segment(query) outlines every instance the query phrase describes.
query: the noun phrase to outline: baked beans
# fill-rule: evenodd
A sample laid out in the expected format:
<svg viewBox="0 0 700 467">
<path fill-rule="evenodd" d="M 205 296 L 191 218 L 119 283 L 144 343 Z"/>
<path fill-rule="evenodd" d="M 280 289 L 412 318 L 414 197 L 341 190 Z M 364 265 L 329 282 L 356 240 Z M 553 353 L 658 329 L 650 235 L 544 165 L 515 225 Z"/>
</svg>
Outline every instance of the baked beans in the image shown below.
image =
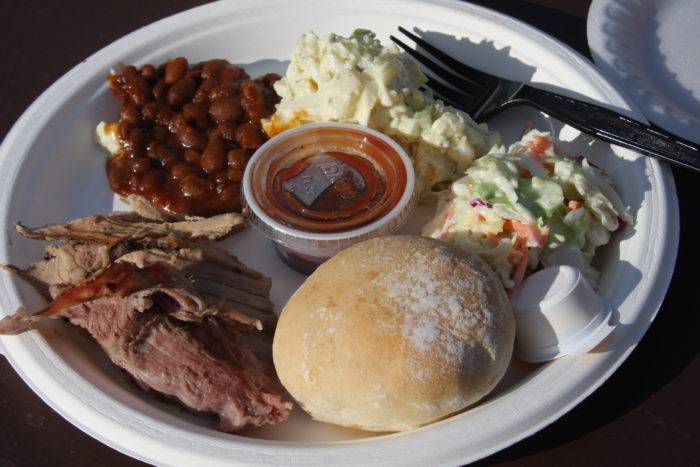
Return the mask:
<svg viewBox="0 0 700 467">
<path fill-rule="evenodd" d="M 207 216 L 241 210 L 240 185 L 244 168 L 253 151 L 266 140 L 259 121 L 271 115 L 279 98 L 271 85 L 280 78 L 278 74 L 268 74 L 252 80 L 243 69 L 224 60 L 212 60 L 191 66 L 185 58 L 178 57 L 157 67 L 147 64 L 138 69 L 133 66 L 125 66 L 116 74 L 109 77 L 111 92 L 122 102 L 117 133 L 123 151 L 108 160 L 107 171 L 111 189 L 121 195 L 140 195 L 160 209 L 171 214 Z"/>
</svg>

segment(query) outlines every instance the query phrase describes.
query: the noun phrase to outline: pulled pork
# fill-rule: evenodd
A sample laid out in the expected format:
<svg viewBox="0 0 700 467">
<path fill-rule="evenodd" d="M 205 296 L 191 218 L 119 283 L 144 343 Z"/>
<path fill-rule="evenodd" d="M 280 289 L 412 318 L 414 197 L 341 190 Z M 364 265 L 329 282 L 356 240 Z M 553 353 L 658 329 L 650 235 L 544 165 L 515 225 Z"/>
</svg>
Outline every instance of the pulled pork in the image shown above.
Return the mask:
<svg viewBox="0 0 700 467">
<path fill-rule="evenodd" d="M 244 226 L 239 215 L 227 214 L 207 219 L 167 223 L 149 221 L 132 214 L 115 213 L 107 216 L 91 216 L 60 225 L 31 229 L 18 225 L 17 232 L 34 239 L 63 241 L 60 245 L 48 245 L 44 259 L 23 270 L 13 266 L 4 267 L 23 276 L 51 301 L 47 307 L 33 314 L 22 309 L 0 321 L 0 334 L 16 334 L 27 331 L 42 319 L 63 318 L 88 331 L 104 350 L 112 362 L 122 368 L 142 387 L 178 400 L 191 411 L 217 413 L 222 431 L 238 431 L 249 425 L 275 424 L 286 419 L 291 409 L 291 403 L 283 401 L 281 388 L 271 364 L 244 344 L 242 337 L 260 335 L 261 330 L 275 326 L 273 306 L 269 299 L 270 279 L 249 268 L 227 252 L 212 245 L 207 240 L 223 239 Z"/>
</svg>

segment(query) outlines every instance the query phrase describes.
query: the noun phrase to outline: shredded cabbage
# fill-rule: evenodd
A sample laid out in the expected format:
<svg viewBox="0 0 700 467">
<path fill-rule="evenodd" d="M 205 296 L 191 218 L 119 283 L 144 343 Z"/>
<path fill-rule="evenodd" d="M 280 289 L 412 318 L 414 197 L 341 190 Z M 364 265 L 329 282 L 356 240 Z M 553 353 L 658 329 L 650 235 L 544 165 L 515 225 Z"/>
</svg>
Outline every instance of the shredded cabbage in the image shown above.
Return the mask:
<svg viewBox="0 0 700 467">
<path fill-rule="evenodd" d="M 475 161 L 466 171 L 466 175 L 452 184 L 449 198 L 443 200 L 434 219 L 423 228 L 423 235 L 441 239 L 480 256 L 491 265 L 507 289 L 515 289 L 523 277 L 523 271 L 545 266 L 567 264 L 578 268 L 595 287 L 599 273 L 589 264 L 596 248 L 608 243 L 613 232 L 632 222 L 632 217 L 605 175 L 585 159 L 573 159 L 558 153 L 550 134 L 532 130 L 507 150 L 503 147 L 495 147 L 485 156 Z"/>
</svg>

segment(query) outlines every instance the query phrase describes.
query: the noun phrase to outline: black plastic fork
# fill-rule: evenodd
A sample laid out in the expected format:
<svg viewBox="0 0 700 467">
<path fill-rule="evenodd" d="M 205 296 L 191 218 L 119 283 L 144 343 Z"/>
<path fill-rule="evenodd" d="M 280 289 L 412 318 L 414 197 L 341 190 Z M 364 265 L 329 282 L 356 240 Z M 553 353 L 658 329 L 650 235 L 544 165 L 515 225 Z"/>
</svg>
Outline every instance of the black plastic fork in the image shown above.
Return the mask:
<svg viewBox="0 0 700 467">
<path fill-rule="evenodd" d="M 389 36 L 394 42 L 445 83 L 429 77 L 426 85 L 447 104 L 465 112 L 478 122 L 486 121 L 509 107 L 520 105 L 531 106 L 583 132 L 614 144 L 632 149 L 644 154 L 696 171 L 700 171 L 700 146 L 654 126 L 646 125 L 603 107 L 533 87 L 526 84 L 497 77 L 475 69 L 457 60 L 404 28 L 399 26 L 399 31 L 408 37 L 431 56 L 417 51 L 395 37 Z"/>
</svg>

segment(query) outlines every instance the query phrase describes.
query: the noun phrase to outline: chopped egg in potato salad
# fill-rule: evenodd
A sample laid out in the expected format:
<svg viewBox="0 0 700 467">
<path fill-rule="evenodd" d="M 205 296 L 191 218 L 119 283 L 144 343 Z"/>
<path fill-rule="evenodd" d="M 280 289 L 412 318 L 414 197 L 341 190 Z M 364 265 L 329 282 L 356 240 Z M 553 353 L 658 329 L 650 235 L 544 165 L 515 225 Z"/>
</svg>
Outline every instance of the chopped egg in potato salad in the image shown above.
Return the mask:
<svg viewBox="0 0 700 467">
<path fill-rule="evenodd" d="M 385 133 L 401 144 L 413 158 L 418 185 L 423 201 L 436 201 L 434 193 L 448 188 L 451 182 L 461 177 L 474 159 L 483 155 L 495 144 L 499 144 L 499 136 L 482 124 L 477 125 L 467 114 L 445 105 L 419 89 L 426 81 L 426 77 L 411 58 L 394 45 L 383 46 L 372 31 L 358 29 L 348 38 L 333 34 L 321 37 L 309 31 L 300 38 L 285 76 L 273 86 L 282 99 L 271 118 L 263 122 L 263 128 L 271 136 L 292 127 L 307 123 L 331 121 L 358 123 Z"/>
</svg>

